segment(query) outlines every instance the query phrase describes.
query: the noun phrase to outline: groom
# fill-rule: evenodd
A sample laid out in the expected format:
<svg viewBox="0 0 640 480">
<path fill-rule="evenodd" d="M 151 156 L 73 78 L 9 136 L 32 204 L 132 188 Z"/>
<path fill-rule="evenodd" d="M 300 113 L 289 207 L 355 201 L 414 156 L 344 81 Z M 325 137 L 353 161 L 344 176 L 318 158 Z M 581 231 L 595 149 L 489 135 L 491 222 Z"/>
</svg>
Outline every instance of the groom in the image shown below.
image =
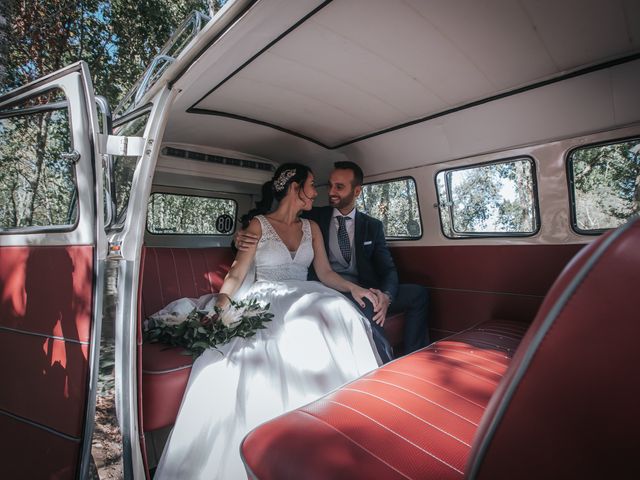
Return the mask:
<svg viewBox="0 0 640 480">
<path fill-rule="evenodd" d="M 409 353 L 427 345 L 427 306 L 428 290 L 422 286 L 410 284 L 398 284 L 398 276 L 391 254 L 387 247 L 382 222 L 355 209 L 356 200 L 362 191 L 363 173 L 360 167 L 351 161 L 335 162 L 333 171 L 330 176 L 328 188 L 329 206 L 315 207 L 309 212 L 305 212 L 303 216 L 317 222 L 322 232 L 329 261 L 333 270 L 348 280 L 370 289 L 376 294 L 378 301 L 377 309 L 365 298 L 366 307 L 362 310 L 349 294 L 345 293 L 371 322 L 377 349 L 384 364 L 394 358 L 392 349 L 385 335 L 383 327 L 388 313 L 405 311 L 404 352 Z M 256 239 L 241 231 L 235 236 L 240 248 L 256 243 Z M 310 272 L 310 278 L 315 280 L 315 272 Z"/>
</svg>

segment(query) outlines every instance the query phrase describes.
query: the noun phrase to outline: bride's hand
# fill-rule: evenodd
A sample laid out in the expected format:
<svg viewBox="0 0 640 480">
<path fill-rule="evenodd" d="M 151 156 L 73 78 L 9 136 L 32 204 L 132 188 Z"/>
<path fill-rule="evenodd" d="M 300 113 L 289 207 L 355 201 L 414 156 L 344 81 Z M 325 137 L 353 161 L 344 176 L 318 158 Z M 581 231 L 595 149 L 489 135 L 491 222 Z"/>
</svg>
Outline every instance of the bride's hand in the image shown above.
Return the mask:
<svg viewBox="0 0 640 480">
<path fill-rule="evenodd" d="M 357 285 L 353 284 L 350 290 L 352 296 L 360 306 L 361 308 L 365 308 L 364 298 L 370 300 L 375 310 L 377 307 L 378 299 L 374 292 L 368 289 L 363 288 Z"/>
</svg>

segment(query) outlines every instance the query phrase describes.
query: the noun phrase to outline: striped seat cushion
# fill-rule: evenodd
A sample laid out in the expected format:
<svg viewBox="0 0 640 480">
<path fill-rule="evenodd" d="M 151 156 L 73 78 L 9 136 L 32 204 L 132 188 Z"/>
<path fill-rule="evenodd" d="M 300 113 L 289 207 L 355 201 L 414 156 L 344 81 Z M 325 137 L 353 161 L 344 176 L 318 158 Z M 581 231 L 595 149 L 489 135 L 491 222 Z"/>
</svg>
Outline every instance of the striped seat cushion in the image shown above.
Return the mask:
<svg viewBox="0 0 640 480">
<path fill-rule="evenodd" d="M 392 362 L 308 405 L 262 425 L 248 435 L 242 446 L 242 454 L 249 471 L 261 480 L 293 478 L 317 479 L 362 478 L 390 479 L 399 478 L 461 478 L 479 422 L 519 343 L 527 328 L 525 324 L 507 321 L 490 321 L 433 344 L 419 351 Z"/>
</svg>

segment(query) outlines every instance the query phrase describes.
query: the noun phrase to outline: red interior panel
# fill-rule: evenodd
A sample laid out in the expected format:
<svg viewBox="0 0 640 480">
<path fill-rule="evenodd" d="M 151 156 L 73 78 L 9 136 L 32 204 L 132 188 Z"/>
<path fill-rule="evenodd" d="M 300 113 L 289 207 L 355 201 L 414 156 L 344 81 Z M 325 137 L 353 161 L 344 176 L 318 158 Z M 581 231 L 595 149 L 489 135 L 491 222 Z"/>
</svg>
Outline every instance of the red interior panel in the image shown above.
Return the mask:
<svg viewBox="0 0 640 480">
<path fill-rule="evenodd" d="M 171 348 L 158 344 L 145 344 L 142 350 L 142 385 L 143 431 L 155 430 L 169 426 L 174 424 L 191 371 L 192 357 L 183 355 L 181 348 Z"/>
<path fill-rule="evenodd" d="M 0 377 L 0 409 L 75 437 L 81 436 L 87 386 L 88 353 L 91 324 L 93 274 L 93 246 L 39 246 L 35 247 L 0 247 L 0 328 Z M 34 429 L 34 436 L 42 430 Z"/>
<path fill-rule="evenodd" d="M 564 245 L 517 245 L 477 246 L 460 244 L 452 246 L 420 247 L 393 247 L 392 252 L 402 281 L 421 284 L 430 288 L 430 316 L 429 321 L 432 339 L 435 340 L 470 327 L 480 321 L 498 318 L 528 322 L 532 321 L 544 297 L 554 280 L 567 263 L 584 246 L 580 244 Z"/>
<path fill-rule="evenodd" d="M 82 431 L 88 362 L 88 345 L 31 335 L 17 334 L 0 330 L 0 365 L 4 365 L 0 372 L 0 409 L 4 410 L 75 437 L 80 437 Z"/>
<path fill-rule="evenodd" d="M 93 276 L 93 246 L 52 246 L 24 247 L 0 247 L 0 326 L 41 334 L 88 342 L 90 337 Z"/>
<path fill-rule="evenodd" d="M 76 471 L 78 460 L 79 442 L 62 437 L 4 415 L 0 414 L 0 429 L 3 439 L 0 450 L 0 461 L 2 465 L 2 478 L 9 479 L 40 479 L 63 480 L 76 478 Z"/>
</svg>

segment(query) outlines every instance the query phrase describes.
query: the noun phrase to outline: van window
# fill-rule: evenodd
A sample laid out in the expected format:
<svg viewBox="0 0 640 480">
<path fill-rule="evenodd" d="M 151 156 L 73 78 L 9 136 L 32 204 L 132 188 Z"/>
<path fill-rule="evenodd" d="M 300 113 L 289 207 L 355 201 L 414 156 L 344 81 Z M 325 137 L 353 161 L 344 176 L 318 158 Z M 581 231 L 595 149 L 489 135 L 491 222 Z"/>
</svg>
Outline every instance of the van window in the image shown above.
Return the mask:
<svg viewBox="0 0 640 480">
<path fill-rule="evenodd" d="M 569 155 L 568 164 L 572 201 L 572 212 L 573 228 L 580 233 L 599 233 L 606 229 L 614 228 L 626 222 L 629 217 L 640 212 L 640 138 L 620 142 L 584 147 L 573 150 Z"/>
<path fill-rule="evenodd" d="M 137 156 L 120 156 L 112 155 L 113 173 L 113 180 L 115 184 L 116 210 L 116 225 L 121 227 L 125 220 L 129 199 L 133 176 L 139 159 Z M 144 135 L 144 132 L 150 112 L 148 111 L 143 114 L 115 128 L 114 135 L 139 137 Z"/>
<path fill-rule="evenodd" d="M 389 239 L 414 239 L 422 237 L 422 228 L 414 178 L 393 179 L 395 180 L 367 184 L 363 185 L 362 192 L 357 201 L 357 209 L 383 222 L 385 236 Z"/>
<path fill-rule="evenodd" d="M 442 171 L 437 174 L 436 179 L 439 201 L 440 216 L 443 233 L 450 238 L 517 235 L 526 236 L 534 234 L 539 226 L 537 206 L 534 164 L 531 158 L 518 158 L 493 163 Z"/>
<path fill-rule="evenodd" d="M 150 233 L 157 234 L 217 235 L 230 235 L 234 232 L 237 207 L 236 201 L 229 199 L 162 193 L 153 193 L 150 199 L 147 218 L 147 228 Z"/>
<path fill-rule="evenodd" d="M 76 186 L 73 149 L 70 133 L 68 109 L 64 94 L 59 88 L 27 100 L 14 108 L 0 112 L 0 230 L 30 229 L 34 231 L 41 227 L 67 229 L 76 223 L 78 212 L 76 206 Z"/>
</svg>

